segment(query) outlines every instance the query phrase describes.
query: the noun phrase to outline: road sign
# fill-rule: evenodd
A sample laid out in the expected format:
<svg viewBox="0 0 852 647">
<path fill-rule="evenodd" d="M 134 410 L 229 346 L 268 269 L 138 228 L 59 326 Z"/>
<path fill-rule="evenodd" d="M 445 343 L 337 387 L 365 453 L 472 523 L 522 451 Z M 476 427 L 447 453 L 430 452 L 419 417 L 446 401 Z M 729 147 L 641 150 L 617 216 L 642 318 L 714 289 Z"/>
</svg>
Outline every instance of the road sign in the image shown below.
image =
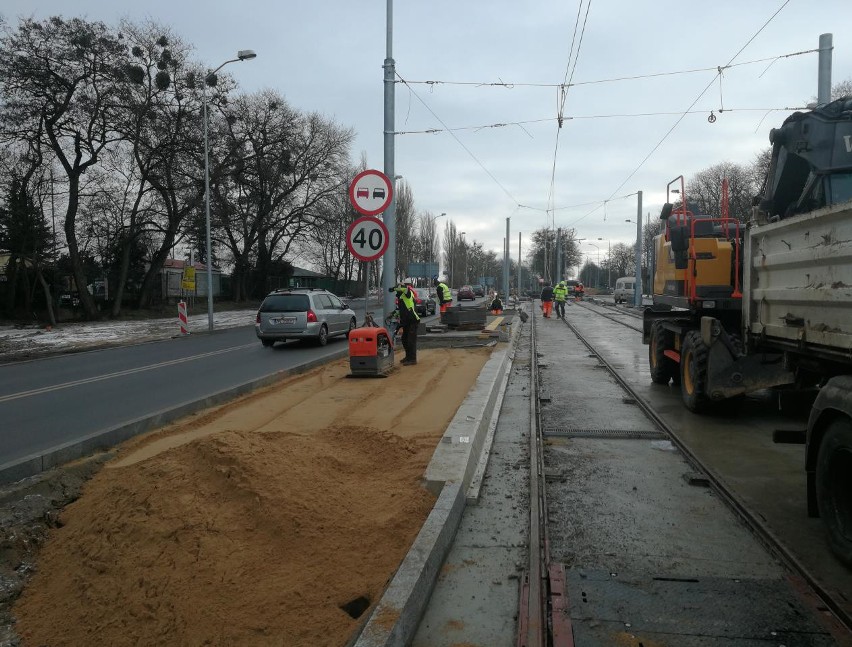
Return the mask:
<svg viewBox="0 0 852 647">
<path fill-rule="evenodd" d="M 393 196 L 393 187 L 391 182 L 385 174 L 376 170 L 367 170 L 360 173 L 354 178 L 349 187 L 349 198 L 353 206 L 358 212 L 367 216 L 371 216 L 384 212 L 390 204 Z"/>
<path fill-rule="evenodd" d="M 194 291 L 196 288 L 196 283 L 195 268 L 190 266 L 186 266 L 183 271 L 182 280 L 181 286 L 183 290 L 188 291 Z"/>
<path fill-rule="evenodd" d="M 347 246 L 350 252 L 361 261 L 368 262 L 380 258 L 386 251 L 389 241 L 388 231 L 384 223 L 378 219 L 368 216 L 364 216 L 354 221 L 347 230 Z"/>
</svg>

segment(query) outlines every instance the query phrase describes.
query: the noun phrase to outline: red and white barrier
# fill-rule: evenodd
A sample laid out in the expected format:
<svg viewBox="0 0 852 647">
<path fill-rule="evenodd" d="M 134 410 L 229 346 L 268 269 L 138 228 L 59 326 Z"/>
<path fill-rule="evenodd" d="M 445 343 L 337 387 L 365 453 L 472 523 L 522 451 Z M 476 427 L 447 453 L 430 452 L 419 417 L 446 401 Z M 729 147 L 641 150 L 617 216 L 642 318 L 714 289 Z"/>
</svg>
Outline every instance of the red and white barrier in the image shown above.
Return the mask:
<svg viewBox="0 0 852 647">
<path fill-rule="evenodd" d="M 182 335 L 186 335 L 190 334 L 188 330 L 186 307 L 186 302 L 181 300 L 178 304 L 178 315 L 179 319 L 180 331 Z"/>
</svg>

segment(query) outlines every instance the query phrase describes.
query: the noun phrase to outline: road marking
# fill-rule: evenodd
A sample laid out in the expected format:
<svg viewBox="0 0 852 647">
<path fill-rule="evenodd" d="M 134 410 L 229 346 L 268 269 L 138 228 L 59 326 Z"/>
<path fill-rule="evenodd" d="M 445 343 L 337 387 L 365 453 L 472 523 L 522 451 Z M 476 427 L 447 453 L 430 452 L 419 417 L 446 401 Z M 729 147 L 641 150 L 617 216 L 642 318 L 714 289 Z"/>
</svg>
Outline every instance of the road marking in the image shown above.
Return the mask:
<svg viewBox="0 0 852 647">
<path fill-rule="evenodd" d="M 152 370 L 222 354 L 255 346 L 255 342 L 230 348 L 191 356 L 150 365 L 121 371 L 41 388 L 0 396 L 0 403 L 55 391 L 95 382 Z"/>
</svg>

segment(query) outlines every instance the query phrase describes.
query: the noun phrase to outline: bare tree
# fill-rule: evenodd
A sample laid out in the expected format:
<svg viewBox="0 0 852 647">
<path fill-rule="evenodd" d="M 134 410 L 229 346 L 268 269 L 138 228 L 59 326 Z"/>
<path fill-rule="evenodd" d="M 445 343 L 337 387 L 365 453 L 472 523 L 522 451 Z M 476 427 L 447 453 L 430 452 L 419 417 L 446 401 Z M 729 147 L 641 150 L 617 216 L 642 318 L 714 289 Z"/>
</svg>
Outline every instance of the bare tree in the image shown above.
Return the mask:
<svg viewBox="0 0 852 647">
<path fill-rule="evenodd" d="M 117 136 L 115 126 L 127 80 L 123 72 L 126 58 L 126 45 L 104 23 L 90 23 L 77 18 L 69 20 L 54 17 L 40 22 L 30 19 L 22 19 L 16 31 L 5 30 L 0 38 L 0 90 L 5 98 L 0 108 L 0 122 L 4 138 L 22 141 L 38 140 L 56 156 L 67 178 L 68 198 L 64 222 L 64 231 L 73 273 L 86 318 L 95 318 L 97 314 L 94 298 L 86 290 L 87 281 L 79 252 L 76 229 L 81 176 L 98 162 L 100 154 Z"/>
</svg>

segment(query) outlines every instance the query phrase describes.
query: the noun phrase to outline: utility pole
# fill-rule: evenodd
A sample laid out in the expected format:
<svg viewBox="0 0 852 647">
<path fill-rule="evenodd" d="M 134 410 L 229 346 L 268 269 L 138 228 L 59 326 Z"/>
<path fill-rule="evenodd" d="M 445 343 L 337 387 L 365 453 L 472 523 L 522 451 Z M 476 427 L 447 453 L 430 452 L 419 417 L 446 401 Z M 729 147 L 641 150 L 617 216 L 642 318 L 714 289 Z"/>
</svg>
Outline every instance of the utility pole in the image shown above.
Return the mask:
<svg viewBox="0 0 852 647">
<path fill-rule="evenodd" d="M 383 258 L 384 269 L 382 285 L 383 301 L 383 309 L 382 322 L 394 309 L 394 295 L 388 291 L 396 284 L 396 245 L 397 241 L 395 215 L 396 194 L 395 187 L 395 150 L 394 145 L 395 113 L 395 64 L 392 54 L 393 32 L 393 0 L 386 0 L 386 57 L 383 64 L 384 74 L 384 173 L 392 182 L 392 200 L 383 215 L 383 220 L 388 232 L 388 246 Z"/>
<path fill-rule="evenodd" d="M 821 106 L 830 102 L 831 98 L 832 55 L 832 48 L 833 36 L 830 32 L 819 36 L 818 73 L 818 88 L 817 103 Z"/>
<path fill-rule="evenodd" d="M 635 248 L 635 276 L 636 274 L 634 289 L 634 305 L 641 308 L 642 302 L 642 274 L 641 270 L 642 248 L 642 209 L 643 193 L 640 189 L 638 192 L 637 217 L 637 236 Z"/>
<path fill-rule="evenodd" d="M 562 243 L 561 228 L 557 228 L 556 237 L 556 270 L 553 284 L 556 285 L 562 280 Z"/>
<path fill-rule="evenodd" d="M 518 232 L 519 241 L 518 242 L 518 256 L 517 269 L 516 292 L 516 301 L 519 305 L 521 294 L 521 277 L 522 279 L 521 270 L 521 232 Z"/>
<path fill-rule="evenodd" d="M 504 263 L 503 290 L 502 289 L 503 297 L 503 301 L 508 308 L 509 283 L 510 265 L 509 259 L 510 241 L 510 218 L 506 217 L 506 229 Z"/>
</svg>

